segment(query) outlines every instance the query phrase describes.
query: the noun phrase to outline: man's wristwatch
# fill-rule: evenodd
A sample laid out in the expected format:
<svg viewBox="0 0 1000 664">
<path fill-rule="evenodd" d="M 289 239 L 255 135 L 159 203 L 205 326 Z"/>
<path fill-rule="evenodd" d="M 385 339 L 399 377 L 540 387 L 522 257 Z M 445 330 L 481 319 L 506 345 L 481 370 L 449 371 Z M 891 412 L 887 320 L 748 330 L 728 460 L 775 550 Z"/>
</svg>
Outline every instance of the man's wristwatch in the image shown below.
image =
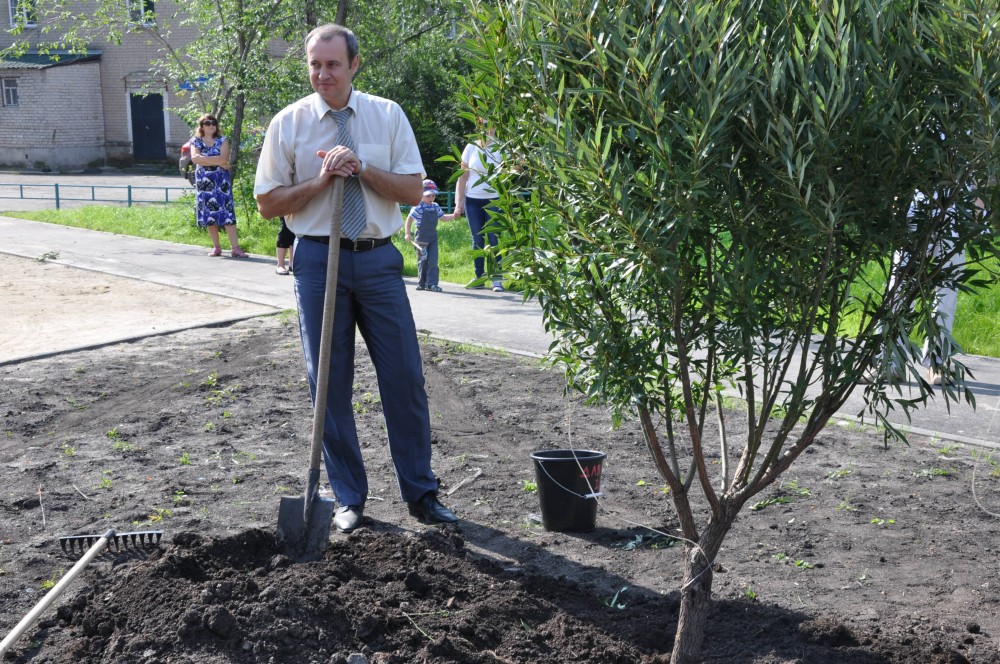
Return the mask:
<svg viewBox="0 0 1000 664">
<path fill-rule="evenodd" d="M 351 175 L 353 177 L 360 178 L 364 174 L 368 167 L 368 163 L 364 160 L 360 160 L 360 166 L 359 171 Z"/>
</svg>

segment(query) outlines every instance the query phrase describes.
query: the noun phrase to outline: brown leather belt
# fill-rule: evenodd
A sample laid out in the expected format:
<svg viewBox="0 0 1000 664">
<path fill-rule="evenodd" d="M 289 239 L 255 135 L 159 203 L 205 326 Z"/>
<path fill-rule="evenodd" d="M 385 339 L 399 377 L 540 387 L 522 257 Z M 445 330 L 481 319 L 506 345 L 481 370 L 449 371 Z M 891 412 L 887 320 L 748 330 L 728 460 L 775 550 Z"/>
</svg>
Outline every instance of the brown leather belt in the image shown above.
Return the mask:
<svg viewBox="0 0 1000 664">
<path fill-rule="evenodd" d="M 341 238 L 340 243 L 341 248 L 350 250 L 356 252 L 365 252 L 390 243 L 392 238 L 364 238 L 353 241 L 347 238 Z M 329 245 L 330 240 L 329 236 L 315 236 L 303 235 L 302 239 Z"/>
</svg>

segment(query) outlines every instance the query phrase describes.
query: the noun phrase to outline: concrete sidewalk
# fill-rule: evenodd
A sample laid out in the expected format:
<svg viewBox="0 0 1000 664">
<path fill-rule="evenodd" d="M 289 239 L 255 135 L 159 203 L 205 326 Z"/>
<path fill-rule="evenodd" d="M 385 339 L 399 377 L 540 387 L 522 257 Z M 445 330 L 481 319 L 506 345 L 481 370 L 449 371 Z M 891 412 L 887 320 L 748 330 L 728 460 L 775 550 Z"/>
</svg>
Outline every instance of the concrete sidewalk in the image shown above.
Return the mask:
<svg viewBox="0 0 1000 664">
<path fill-rule="evenodd" d="M 254 256 L 247 260 L 211 259 L 206 256 L 207 247 L 195 247 L 10 218 L 0 216 L 0 252 L 34 259 L 53 251 L 59 256 L 51 262 L 270 307 L 277 311 L 295 308 L 291 278 L 273 274 L 274 257 Z M 408 292 L 418 330 L 445 339 L 504 348 L 516 353 L 543 356 L 553 339 L 543 330 L 541 311 L 537 304 L 522 302 L 521 294 L 466 290 L 461 285 L 443 284 L 444 293 L 415 291 L 415 279 L 407 279 Z M 975 410 L 967 404 L 951 404 L 950 412 L 942 397 L 935 398 L 908 423 L 900 412 L 889 418 L 910 431 L 942 439 L 1000 449 L 1000 359 L 966 355 L 962 358 L 976 378 L 969 383 L 978 403 Z M 853 420 L 863 409 L 862 390 L 858 389 L 839 414 L 846 420 Z M 903 384 L 904 398 L 910 388 Z"/>
</svg>

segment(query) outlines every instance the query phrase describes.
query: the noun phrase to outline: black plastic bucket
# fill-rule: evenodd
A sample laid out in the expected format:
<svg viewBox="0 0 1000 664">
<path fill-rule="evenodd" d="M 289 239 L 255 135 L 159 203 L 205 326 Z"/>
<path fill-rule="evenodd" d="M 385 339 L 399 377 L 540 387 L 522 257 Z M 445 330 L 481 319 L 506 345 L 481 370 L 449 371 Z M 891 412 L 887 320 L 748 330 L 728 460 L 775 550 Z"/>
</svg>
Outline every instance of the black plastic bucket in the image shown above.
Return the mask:
<svg viewBox="0 0 1000 664">
<path fill-rule="evenodd" d="M 596 524 L 597 498 L 601 495 L 600 488 L 603 461 L 606 457 L 605 453 L 588 450 L 546 450 L 532 453 L 544 529 L 549 531 L 570 532 L 585 532 L 594 530 Z"/>
</svg>

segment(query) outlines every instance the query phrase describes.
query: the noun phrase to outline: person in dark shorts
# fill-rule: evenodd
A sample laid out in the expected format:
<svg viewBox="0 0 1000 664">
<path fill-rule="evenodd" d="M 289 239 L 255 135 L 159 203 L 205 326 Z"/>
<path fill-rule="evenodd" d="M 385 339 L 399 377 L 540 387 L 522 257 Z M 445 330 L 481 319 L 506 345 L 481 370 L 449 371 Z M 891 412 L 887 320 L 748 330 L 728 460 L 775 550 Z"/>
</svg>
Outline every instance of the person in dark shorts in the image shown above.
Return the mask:
<svg viewBox="0 0 1000 664">
<path fill-rule="evenodd" d="M 289 275 L 293 270 L 292 261 L 295 236 L 288 228 L 283 217 L 280 217 L 280 228 L 277 236 L 276 245 L 276 265 L 275 272 L 279 275 Z M 287 267 L 285 262 L 286 252 L 288 258 Z"/>
</svg>

